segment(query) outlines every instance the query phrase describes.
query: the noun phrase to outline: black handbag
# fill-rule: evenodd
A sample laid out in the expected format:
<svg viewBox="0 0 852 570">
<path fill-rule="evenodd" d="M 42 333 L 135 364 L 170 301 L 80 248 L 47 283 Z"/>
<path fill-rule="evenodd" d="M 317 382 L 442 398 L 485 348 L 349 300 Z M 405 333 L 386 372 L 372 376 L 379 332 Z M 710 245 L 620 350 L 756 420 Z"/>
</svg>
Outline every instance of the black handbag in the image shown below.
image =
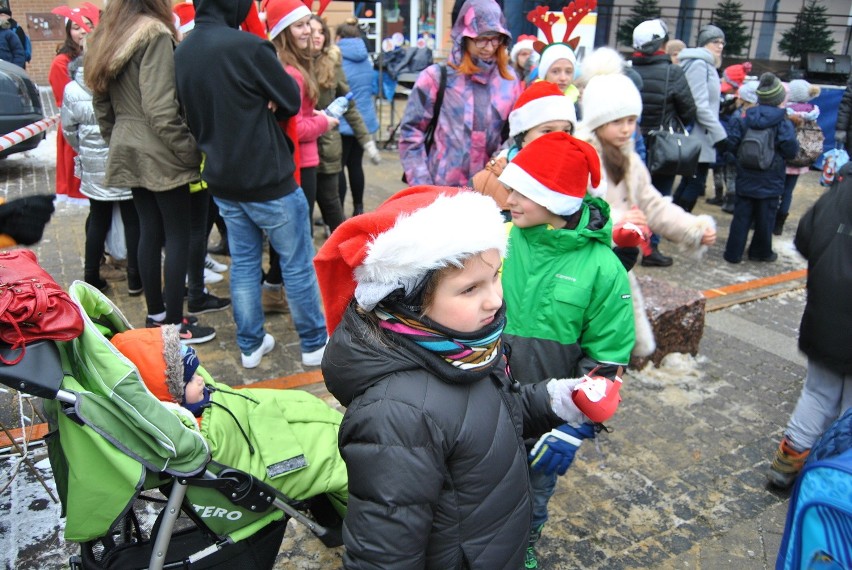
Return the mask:
<svg viewBox="0 0 852 570">
<path fill-rule="evenodd" d="M 696 137 L 691 136 L 678 117 L 675 115 L 667 126 L 661 123 L 659 129 L 653 129 L 646 134 L 647 158 L 648 170 L 653 174 L 690 176 L 694 174 L 698 163 L 701 149 L 701 143 Z M 668 94 L 669 68 L 667 72 L 664 94 Z M 666 97 L 662 113 L 663 121 L 665 121 L 667 97 Z"/>
</svg>

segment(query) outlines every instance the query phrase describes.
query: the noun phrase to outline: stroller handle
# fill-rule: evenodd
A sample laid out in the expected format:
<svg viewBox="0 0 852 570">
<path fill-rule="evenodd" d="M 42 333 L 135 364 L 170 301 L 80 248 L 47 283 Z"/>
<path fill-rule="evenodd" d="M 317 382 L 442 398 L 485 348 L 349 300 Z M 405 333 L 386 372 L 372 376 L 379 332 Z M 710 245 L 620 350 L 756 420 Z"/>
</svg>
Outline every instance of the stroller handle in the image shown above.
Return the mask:
<svg viewBox="0 0 852 570">
<path fill-rule="evenodd" d="M 61 357 L 56 342 L 48 340 L 43 340 L 29 344 L 24 348 L 13 348 L 8 344 L 0 343 L 0 358 L 8 362 L 13 361 L 21 357 L 17 363 L 0 365 L 0 383 L 16 390 L 46 399 L 56 399 L 59 392 L 64 392 L 62 401 L 67 402 L 66 398 L 70 395 L 73 399 L 68 403 L 73 403 L 76 399 L 72 393 L 59 390 L 65 375 L 63 370 Z"/>
</svg>

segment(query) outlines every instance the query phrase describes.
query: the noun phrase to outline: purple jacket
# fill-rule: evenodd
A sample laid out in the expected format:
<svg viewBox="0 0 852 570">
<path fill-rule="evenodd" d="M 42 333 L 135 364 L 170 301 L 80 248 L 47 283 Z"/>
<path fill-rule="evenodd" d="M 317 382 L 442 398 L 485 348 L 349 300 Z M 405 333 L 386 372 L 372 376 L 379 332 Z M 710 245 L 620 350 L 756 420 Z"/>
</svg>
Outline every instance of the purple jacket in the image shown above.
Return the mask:
<svg viewBox="0 0 852 570">
<path fill-rule="evenodd" d="M 446 88 L 432 147 L 427 156 L 424 143 L 425 131 L 433 115 L 440 79 L 439 65 L 432 65 L 421 72 L 410 94 L 400 129 L 399 152 L 408 183 L 412 185 L 427 184 L 458 186 L 467 186 L 471 176 L 483 168 L 488 159 L 496 152 L 503 142 L 502 132 L 510 111 L 524 87 L 517 79 L 502 79 L 496 64 L 475 61 L 482 71 L 470 76 L 463 75 L 448 65 Z M 498 32 L 510 38 L 502 12 L 494 0 L 466 0 L 451 31 L 453 47 L 447 62 L 456 65 L 462 61 L 463 37 L 474 37 L 490 32 Z"/>
</svg>

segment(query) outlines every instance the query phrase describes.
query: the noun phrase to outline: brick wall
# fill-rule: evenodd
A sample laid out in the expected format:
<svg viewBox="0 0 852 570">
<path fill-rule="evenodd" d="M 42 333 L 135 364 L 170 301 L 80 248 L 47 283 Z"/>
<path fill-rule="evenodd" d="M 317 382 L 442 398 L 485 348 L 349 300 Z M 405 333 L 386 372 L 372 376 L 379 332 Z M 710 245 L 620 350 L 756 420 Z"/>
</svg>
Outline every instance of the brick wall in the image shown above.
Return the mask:
<svg viewBox="0 0 852 570">
<path fill-rule="evenodd" d="M 51 40 L 33 40 L 32 35 L 27 27 L 27 13 L 49 13 L 53 8 L 65 4 L 74 4 L 70 2 L 63 2 L 55 0 L 10 0 L 13 17 L 24 29 L 31 38 L 33 51 L 32 59 L 26 68 L 29 75 L 41 86 L 48 86 L 48 74 L 51 63 L 56 54 L 56 50 L 61 41 Z"/>
</svg>

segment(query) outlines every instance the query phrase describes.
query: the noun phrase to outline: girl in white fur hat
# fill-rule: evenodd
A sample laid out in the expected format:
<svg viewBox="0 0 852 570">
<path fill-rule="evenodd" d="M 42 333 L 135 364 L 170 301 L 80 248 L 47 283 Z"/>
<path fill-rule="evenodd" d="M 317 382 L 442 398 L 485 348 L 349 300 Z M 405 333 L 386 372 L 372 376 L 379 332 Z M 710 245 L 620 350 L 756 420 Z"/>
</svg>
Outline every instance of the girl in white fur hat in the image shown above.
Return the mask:
<svg viewBox="0 0 852 570">
<path fill-rule="evenodd" d="M 634 150 L 634 135 L 637 120 L 642 110 L 641 95 L 631 80 L 622 73 L 622 60 L 619 54 L 609 48 L 599 48 L 597 55 L 586 59 L 596 62 L 595 66 L 583 66 L 583 76 L 587 81 L 581 102 L 582 117 L 575 136 L 595 146 L 601 159 L 606 184 L 601 184 L 605 199 L 610 206 L 614 225 L 628 223 L 647 228 L 679 244 L 683 249 L 699 256 L 716 240 L 715 220 L 707 215 L 696 216 L 688 213 L 661 195 L 651 184 L 650 174 L 641 158 Z M 649 356 L 655 349 L 653 334 L 646 316 L 640 290 L 631 271 L 631 277 L 637 337 L 634 355 Z"/>
</svg>

